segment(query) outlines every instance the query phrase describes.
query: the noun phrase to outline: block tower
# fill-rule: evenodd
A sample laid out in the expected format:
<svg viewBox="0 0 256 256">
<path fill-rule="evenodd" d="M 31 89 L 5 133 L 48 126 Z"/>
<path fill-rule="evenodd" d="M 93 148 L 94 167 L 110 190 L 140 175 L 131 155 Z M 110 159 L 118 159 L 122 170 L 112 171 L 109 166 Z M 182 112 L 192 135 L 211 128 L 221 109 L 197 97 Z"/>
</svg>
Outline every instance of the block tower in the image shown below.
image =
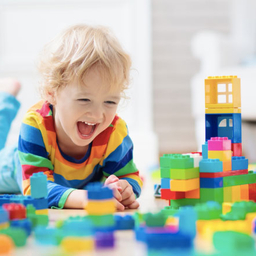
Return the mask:
<svg viewBox="0 0 256 256">
<path fill-rule="evenodd" d="M 248 159 L 242 156 L 241 116 L 241 104 L 240 79 L 235 76 L 220 76 L 216 77 L 208 77 L 205 81 L 205 126 L 206 142 L 202 147 L 202 156 L 198 156 L 199 166 L 199 175 L 197 172 L 197 166 L 194 155 L 187 156 L 183 154 L 178 156 L 173 154 L 164 156 L 160 158 L 161 181 L 161 198 L 169 200 L 172 206 L 177 207 L 187 205 L 193 205 L 210 201 L 215 201 L 221 203 L 225 202 L 246 201 L 251 200 L 256 201 L 256 174 L 251 171 L 248 172 Z M 200 182 L 198 184 L 198 174 Z"/>
</svg>

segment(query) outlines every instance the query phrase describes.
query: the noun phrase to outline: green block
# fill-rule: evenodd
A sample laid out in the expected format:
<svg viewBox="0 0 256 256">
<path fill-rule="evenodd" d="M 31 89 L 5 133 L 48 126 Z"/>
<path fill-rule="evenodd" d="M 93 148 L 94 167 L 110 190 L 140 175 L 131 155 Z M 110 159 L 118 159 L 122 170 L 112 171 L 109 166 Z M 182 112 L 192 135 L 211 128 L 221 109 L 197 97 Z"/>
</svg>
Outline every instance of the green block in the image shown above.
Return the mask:
<svg viewBox="0 0 256 256">
<path fill-rule="evenodd" d="M 216 250 L 223 253 L 223 255 L 228 255 L 224 253 L 229 253 L 229 255 L 255 255 L 254 241 L 253 237 L 247 234 L 242 233 L 233 231 L 218 231 L 220 232 L 215 232 L 213 236 L 213 244 Z M 230 253 L 233 252 L 233 254 Z"/>
<path fill-rule="evenodd" d="M 199 167 L 194 167 L 196 168 L 180 169 L 171 169 L 170 174 L 171 174 L 170 177 L 172 179 L 182 180 L 187 179 L 198 178 L 199 176 Z"/>
<path fill-rule="evenodd" d="M 109 215 L 88 215 L 88 217 L 91 221 L 92 220 L 94 226 L 97 227 L 110 227 L 115 225 L 114 216 L 111 214 L 107 214 Z"/>
<path fill-rule="evenodd" d="M 174 209 L 177 208 L 181 207 L 182 206 L 194 206 L 199 203 L 200 203 L 200 199 L 189 199 L 183 198 L 185 199 L 181 199 L 171 200 L 171 205 Z"/>
<path fill-rule="evenodd" d="M 35 216 L 36 220 L 36 226 L 48 226 L 49 220 L 49 216 L 47 215 L 40 215 L 38 214 Z"/>
<path fill-rule="evenodd" d="M 172 154 L 165 154 L 161 157 L 160 158 L 160 167 L 163 168 L 182 169 L 193 168 L 194 166 L 194 159 L 189 156 L 190 155 Z"/>
<path fill-rule="evenodd" d="M 168 217 L 171 216 L 175 215 L 175 214 L 179 211 L 171 206 L 165 206 L 164 209 L 161 210 L 161 211 L 164 215 Z"/>
<path fill-rule="evenodd" d="M 27 239 L 27 235 L 24 229 L 17 227 L 11 227 L 4 229 L 0 230 L 0 234 L 4 234 L 10 236 L 12 239 L 15 245 L 15 246 L 20 247 L 25 246 L 26 244 Z"/>
<path fill-rule="evenodd" d="M 154 213 L 156 214 L 150 213 L 148 213 L 144 214 L 143 219 L 145 220 L 146 226 L 151 227 L 164 227 L 167 219 L 169 217 L 164 214 L 164 213 L 160 211 L 159 213 Z"/>
<path fill-rule="evenodd" d="M 200 199 L 202 203 L 204 203 L 208 201 L 214 201 L 219 203 L 223 203 L 224 199 L 223 192 L 223 188 L 201 188 L 200 191 Z"/>
<path fill-rule="evenodd" d="M 223 177 L 223 187 L 236 186 L 240 185 L 251 184 L 256 183 L 256 173 L 247 173 L 249 174 L 237 175 L 233 176 L 229 176 Z"/>
<path fill-rule="evenodd" d="M 210 220 L 219 219 L 222 213 L 222 208 L 221 204 L 220 204 L 216 202 L 211 202 L 213 201 L 206 203 L 202 203 L 195 206 L 195 210 L 197 213 L 198 219 L 201 220 Z"/>
<path fill-rule="evenodd" d="M 161 178 L 171 178 L 171 173 L 170 168 L 161 167 L 160 170 L 160 174 Z"/>
</svg>

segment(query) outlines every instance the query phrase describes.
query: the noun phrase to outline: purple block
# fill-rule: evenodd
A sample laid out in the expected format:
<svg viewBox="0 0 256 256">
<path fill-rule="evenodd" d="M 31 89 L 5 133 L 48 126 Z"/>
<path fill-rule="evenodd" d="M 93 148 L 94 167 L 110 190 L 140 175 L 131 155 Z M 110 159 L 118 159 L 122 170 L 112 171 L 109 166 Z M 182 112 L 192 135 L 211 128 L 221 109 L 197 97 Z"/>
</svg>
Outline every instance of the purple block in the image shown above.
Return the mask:
<svg viewBox="0 0 256 256">
<path fill-rule="evenodd" d="M 98 249 L 113 248 L 115 244 L 114 232 L 97 232 L 95 238 L 95 242 L 97 250 Z"/>
</svg>

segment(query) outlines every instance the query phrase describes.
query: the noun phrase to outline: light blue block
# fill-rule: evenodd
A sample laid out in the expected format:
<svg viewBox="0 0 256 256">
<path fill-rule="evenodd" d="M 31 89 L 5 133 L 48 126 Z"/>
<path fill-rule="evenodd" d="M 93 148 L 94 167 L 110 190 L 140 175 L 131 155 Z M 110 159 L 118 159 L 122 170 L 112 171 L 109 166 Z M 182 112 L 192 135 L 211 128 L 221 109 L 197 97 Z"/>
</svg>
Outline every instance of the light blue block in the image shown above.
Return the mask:
<svg viewBox="0 0 256 256">
<path fill-rule="evenodd" d="M 202 173 L 208 173 L 223 172 L 223 162 L 218 159 L 202 159 L 199 163 L 199 172 Z"/>
</svg>

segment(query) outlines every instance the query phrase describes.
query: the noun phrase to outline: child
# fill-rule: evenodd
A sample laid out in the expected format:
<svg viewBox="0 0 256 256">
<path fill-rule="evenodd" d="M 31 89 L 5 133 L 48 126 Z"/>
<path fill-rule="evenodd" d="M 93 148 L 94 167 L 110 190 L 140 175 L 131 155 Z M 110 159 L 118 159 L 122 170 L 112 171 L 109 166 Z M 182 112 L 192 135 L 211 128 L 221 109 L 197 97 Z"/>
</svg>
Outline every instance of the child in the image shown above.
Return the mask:
<svg viewBox="0 0 256 256">
<path fill-rule="evenodd" d="M 46 46 L 39 67 L 42 76 L 41 91 L 44 99 L 29 109 L 24 118 L 21 127 L 18 146 L 18 150 L 14 148 L 16 174 L 11 175 L 16 179 L 20 189 L 24 195 L 30 195 L 30 177 L 33 173 L 42 172 L 47 175 L 48 197 L 48 203 L 50 208 L 84 208 L 87 200 L 86 185 L 91 182 L 105 180 L 105 184 L 113 189 L 117 210 L 122 210 L 126 208 L 135 209 L 140 207 L 136 199 L 140 194 L 142 182 L 137 169 L 133 161 L 133 145 L 128 133 L 127 127 L 124 121 L 116 115 L 117 107 L 122 96 L 129 83 L 129 73 L 131 65 L 130 58 L 123 50 L 117 40 L 106 28 L 77 25 L 66 30 Z"/>
</svg>

